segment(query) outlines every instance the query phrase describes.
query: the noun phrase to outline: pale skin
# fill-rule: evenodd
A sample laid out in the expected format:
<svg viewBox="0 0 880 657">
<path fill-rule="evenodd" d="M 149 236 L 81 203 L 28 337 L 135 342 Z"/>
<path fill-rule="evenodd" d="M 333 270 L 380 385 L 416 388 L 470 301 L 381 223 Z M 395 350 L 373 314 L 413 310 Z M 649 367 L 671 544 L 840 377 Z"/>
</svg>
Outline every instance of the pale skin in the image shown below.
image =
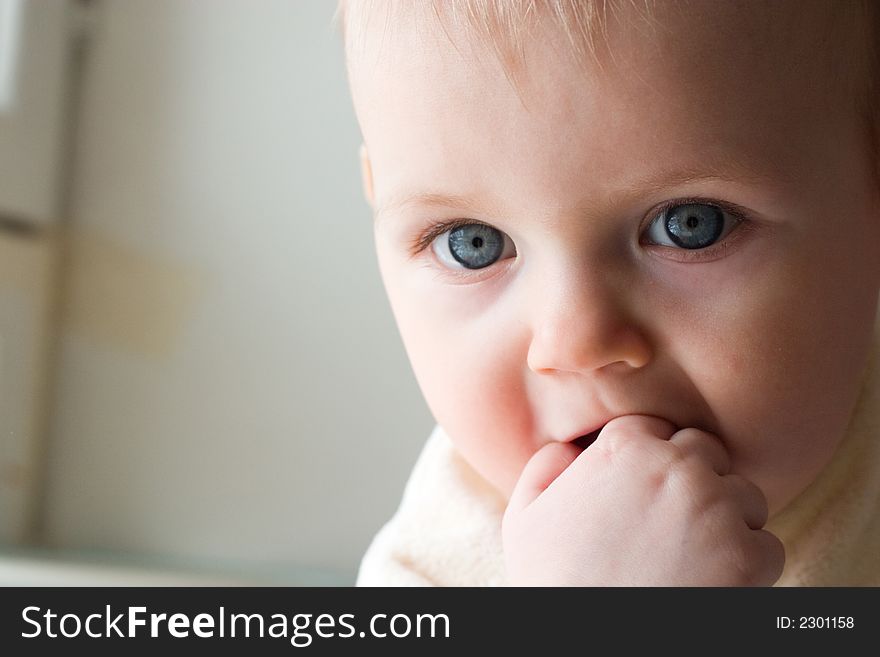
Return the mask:
<svg viewBox="0 0 880 657">
<path fill-rule="evenodd" d="M 769 585 L 778 579 L 784 563 L 783 546 L 763 526 L 814 480 L 834 454 L 855 403 L 868 351 L 880 287 L 880 206 L 863 118 L 836 84 L 840 77 L 816 48 L 827 20 L 807 11 L 796 31 L 782 18 L 791 6 L 693 2 L 686 15 L 661 2 L 654 31 L 609 24 L 609 56 L 583 70 L 565 51 L 563 37 L 541 29 L 526 45 L 528 81 L 522 101 L 490 54 L 471 38 L 450 30 L 457 47 L 427 19 L 417 32 L 401 17 L 379 47 L 382 19 L 364 50 L 349 57 L 352 92 L 365 143 L 362 155 L 365 194 L 376 211 L 375 237 L 381 273 L 408 355 L 430 409 L 468 462 L 509 500 L 501 531 L 510 584 L 637 585 Z M 450 232 L 441 233 L 416 254 L 413 246 L 433 223 L 452 220 L 485 223 L 504 244 L 488 265 L 471 269 L 450 255 Z M 710 208 L 721 234 L 708 247 L 671 243 L 662 221 L 666 209 L 690 203 Z M 584 450 L 572 440 L 601 426 L 599 437 Z"/>
</svg>

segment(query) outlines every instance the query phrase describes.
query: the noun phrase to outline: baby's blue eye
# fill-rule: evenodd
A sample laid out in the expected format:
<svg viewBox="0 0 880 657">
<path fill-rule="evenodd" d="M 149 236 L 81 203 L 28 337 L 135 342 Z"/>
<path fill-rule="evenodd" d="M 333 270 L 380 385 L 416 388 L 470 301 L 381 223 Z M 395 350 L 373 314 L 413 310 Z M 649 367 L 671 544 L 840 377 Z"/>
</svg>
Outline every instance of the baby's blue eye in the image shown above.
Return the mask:
<svg viewBox="0 0 880 657">
<path fill-rule="evenodd" d="M 489 266 L 498 261 L 505 252 L 506 243 L 510 241 L 505 234 L 495 228 L 485 224 L 474 223 L 457 227 L 439 236 L 434 243 L 434 250 L 439 259 L 451 267 L 463 267 L 469 269 L 481 269 Z"/>
<path fill-rule="evenodd" d="M 653 220 L 645 236 L 654 244 L 679 247 L 690 250 L 706 248 L 716 242 L 736 225 L 737 221 L 734 217 L 727 221 L 725 212 L 716 206 L 703 203 L 687 203 L 670 207 Z"/>
</svg>

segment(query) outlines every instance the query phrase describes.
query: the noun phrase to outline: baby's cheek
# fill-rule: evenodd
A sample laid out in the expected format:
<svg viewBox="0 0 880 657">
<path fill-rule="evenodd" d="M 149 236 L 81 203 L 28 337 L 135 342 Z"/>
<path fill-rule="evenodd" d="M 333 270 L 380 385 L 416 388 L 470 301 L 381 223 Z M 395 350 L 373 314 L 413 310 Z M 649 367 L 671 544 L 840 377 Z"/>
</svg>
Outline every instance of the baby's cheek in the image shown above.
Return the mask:
<svg viewBox="0 0 880 657">
<path fill-rule="evenodd" d="M 839 315 L 829 315 L 816 297 L 808 298 L 791 290 L 792 272 L 780 271 L 771 284 L 752 286 L 750 296 L 718 300 L 711 325 L 727 327 L 719 339 L 701 340 L 699 349 L 692 348 L 680 358 L 687 363 L 690 375 L 715 417 L 717 429 L 729 451 L 733 471 L 755 482 L 765 493 L 772 512 L 778 511 L 816 477 L 832 455 L 844 432 L 858 386 L 858 373 L 865 354 L 859 319 L 842 323 Z M 816 284 L 800 276 L 801 291 Z"/>
<path fill-rule="evenodd" d="M 435 317 L 437 321 L 427 322 L 416 319 L 400 326 L 415 374 L 432 414 L 471 465 L 502 492 L 509 493 L 525 464 L 538 447 L 534 442 L 533 417 L 522 379 L 526 353 L 515 337 L 496 330 L 490 335 L 485 331 L 483 323 L 475 321 L 444 321 Z"/>
<path fill-rule="evenodd" d="M 523 386 L 517 375 L 520 370 L 497 360 L 495 366 L 486 368 L 463 379 L 447 381 L 442 393 L 446 402 L 438 414 L 438 420 L 447 430 L 455 444 L 474 468 L 504 493 L 511 491 L 522 469 L 537 447 L 533 442 L 533 418 L 529 404 L 522 394 Z"/>
</svg>

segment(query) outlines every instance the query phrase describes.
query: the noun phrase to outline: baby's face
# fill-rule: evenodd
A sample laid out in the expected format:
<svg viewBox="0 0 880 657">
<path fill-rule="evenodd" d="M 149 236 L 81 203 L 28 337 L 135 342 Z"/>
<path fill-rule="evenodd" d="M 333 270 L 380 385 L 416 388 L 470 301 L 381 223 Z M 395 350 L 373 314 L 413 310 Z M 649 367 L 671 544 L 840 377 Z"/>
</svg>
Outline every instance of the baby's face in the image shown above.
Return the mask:
<svg viewBox="0 0 880 657">
<path fill-rule="evenodd" d="M 672 4 L 659 3 L 655 25 L 622 31 L 612 19 L 603 69 L 590 63 L 586 77 L 568 56 L 562 35 L 542 32 L 526 45 L 529 81 L 522 103 L 488 50 L 470 57 L 460 34 L 457 51 L 437 25 L 415 29 L 404 20 L 392 23 L 381 50 L 381 19 L 365 52 L 351 62 L 352 90 L 372 173 L 378 257 L 387 292 L 419 384 L 434 415 L 472 466 L 507 495 L 530 457 L 547 442 L 572 440 L 623 414 L 649 414 L 718 434 L 730 453 L 733 471 L 761 486 L 774 513 L 807 486 L 829 459 L 843 434 L 856 399 L 875 317 L 880 281 L 880 224 L 863 119 L 817 46 L 826 25 L 812 18 L 796 29 L 764 13 L 712 2 L 680 15 Z"/>
</svg>

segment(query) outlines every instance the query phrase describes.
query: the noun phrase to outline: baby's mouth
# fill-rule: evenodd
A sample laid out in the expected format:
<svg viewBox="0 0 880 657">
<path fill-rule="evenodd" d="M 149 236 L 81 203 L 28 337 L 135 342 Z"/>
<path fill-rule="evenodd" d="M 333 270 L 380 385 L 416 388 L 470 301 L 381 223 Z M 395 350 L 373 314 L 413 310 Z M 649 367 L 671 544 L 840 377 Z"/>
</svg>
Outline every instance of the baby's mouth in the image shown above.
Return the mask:
<svg viewBox="0 0 880 657">
<path fill-rule="evenodd" d="M 601 431 L 605 427 L 603 426 L 590 433 L 581 436 L 573 440 L 572 443 L 578 447 L 583 450 L 587 449 L 596 439 Z"/>
</svg>

